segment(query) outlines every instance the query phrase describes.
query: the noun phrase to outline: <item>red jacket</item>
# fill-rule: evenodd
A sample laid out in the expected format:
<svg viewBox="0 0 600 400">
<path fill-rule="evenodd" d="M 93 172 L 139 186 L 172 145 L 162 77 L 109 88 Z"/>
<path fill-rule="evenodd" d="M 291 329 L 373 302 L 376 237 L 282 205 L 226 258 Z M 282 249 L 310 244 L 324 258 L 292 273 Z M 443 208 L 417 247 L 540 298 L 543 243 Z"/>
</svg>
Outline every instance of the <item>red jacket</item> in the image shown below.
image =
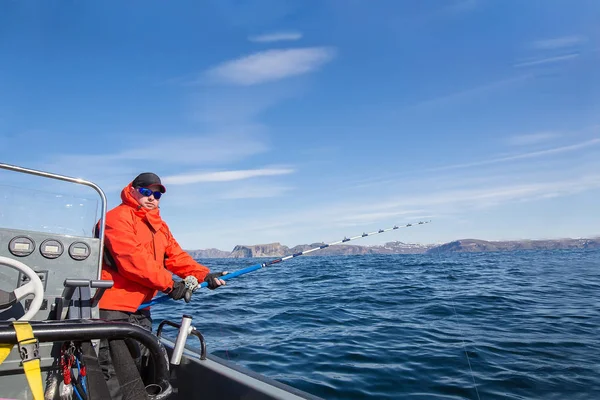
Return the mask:
<svg viewBox="0 0 600 400">
<path fill-rule="evenodd" d="M 173 286 L 172 272 L 182 278 L 193 274 L 201 283 L 209 272 L 208 268 L 194 261 L 190 255 L 181 248 L 160 216 L 159 209 L 149 210 L 141 207 L 130 193 L 131 183 L 121 191 L 122 204 L 109 211 L 106 215 L 105 242 L 105 253 L 101 279 L 114 281 L 113 287 L 106 290 L 98 305 L 102 309 L 135 312 L 141 304 L 150 300 L 160 291 L 165 291 Z"/>
</svg>

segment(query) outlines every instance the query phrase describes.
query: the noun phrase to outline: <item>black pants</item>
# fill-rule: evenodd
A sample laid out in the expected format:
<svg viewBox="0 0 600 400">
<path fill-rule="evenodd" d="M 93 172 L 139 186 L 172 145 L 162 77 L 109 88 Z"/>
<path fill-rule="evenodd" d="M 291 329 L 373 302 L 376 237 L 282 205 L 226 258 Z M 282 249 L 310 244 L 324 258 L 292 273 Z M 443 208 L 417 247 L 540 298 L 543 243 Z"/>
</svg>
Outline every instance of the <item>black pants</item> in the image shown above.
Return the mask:
<svg viewBox="0 0 600 400">
<path fill-rule="evenodd" d="M 107 340 L 101 340 L 99 350 L 98 360 L 108 386 L 112 400 L 120 400 L 122 396 L 119 383 L 114 369 L 112 363 Z M 137 311 L 134 313 L 112 310 L 100 310 L 100 319 L 115 321 L 129 322 L 140 326 L 149 331 L 152 331 L 152 319 L 148 310 Z M 147 348 L 137 341 L 128 341 L 128 346 L 142 378 L 144 378 L 144 373 L 143 368 L 147 362 L 149 355 Z"/>
</svg>

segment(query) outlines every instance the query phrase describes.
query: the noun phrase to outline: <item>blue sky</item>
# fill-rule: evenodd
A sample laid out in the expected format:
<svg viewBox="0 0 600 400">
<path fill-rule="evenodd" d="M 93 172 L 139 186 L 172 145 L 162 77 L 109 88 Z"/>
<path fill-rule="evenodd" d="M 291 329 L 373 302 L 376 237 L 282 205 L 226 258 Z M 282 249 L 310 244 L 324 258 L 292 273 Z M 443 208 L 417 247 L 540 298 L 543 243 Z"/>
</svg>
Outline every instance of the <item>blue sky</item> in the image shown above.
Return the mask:
<svg viewBox="0 0 600 400">
<path fill-rule="evenodd" d="M 472 237 L 491 240 L 529 238 L 583 237 L 600 235 L 599 197 L 600 193 L 600 2 L 594 1 L 425 0 L 421 1 L 297 1 L 279 0 L 257 1 L 212 0 L 167 2 L 1 2 L 0 21 L 0 161 L 88 179 L 103 186 L 111 208 L 120 202 L 119 192 L 138 172 L 153 171 L 162 176 L 168 190 L 161 203 L 161 213 L 184 248 L 216 248 L 230 250 L 234 245 L 279 242 L 289 245 L 333 240 L 399 224 L 431 218 L 432 224 L 368 238 L 356 244 L 373 244 L 394 241 L 433 243 Z M 38 193 L 19 204 L 57 206 L 50 214 L 57 218 L 66 212 L 53 187 L 31 180 Z M 4 191 L 24 182 L 3 171 Z"/>
</svg>

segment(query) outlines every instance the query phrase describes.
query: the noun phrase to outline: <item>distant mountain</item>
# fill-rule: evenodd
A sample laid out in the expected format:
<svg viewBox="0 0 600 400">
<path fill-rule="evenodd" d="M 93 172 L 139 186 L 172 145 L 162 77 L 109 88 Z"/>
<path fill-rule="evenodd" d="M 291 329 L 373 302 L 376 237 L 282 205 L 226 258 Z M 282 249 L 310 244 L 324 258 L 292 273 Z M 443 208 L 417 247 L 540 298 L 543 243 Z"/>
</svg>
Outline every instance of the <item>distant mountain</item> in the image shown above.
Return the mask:
<svg viewBox="0 0 600 400">
<path fill-rule="evenodd" d="M 436 245 L 430 244 L 426 245 L 418 244 L 414 244 L 406 243 L 398 241 L 393 242 L 388 242 L 382 246 L 373 246 L 373 248 L 378 250 L 380 254 L 419 254 L 424 253 Z"/>
<path fill-rule="evenodd" d="M 232 258 L 240 258 L 263 257 L 279 257 L 290 253 L 290 249 L 288 247 L 277 242 L 277 243 L 266 244 L 252 245 L 239 245 L 235 246 L 233 250 L 228 257 Z"/>
<path fill-rule="evenodd" d="M 305 255 L 309 256 L 344 255 L 383 254 L 440 254 L 470 252 L 488 252 L 530 250 L 575 249 L 600 249 L 600 237 L 599 238 L 583 239 L 531 240 L 501 241 L 489 241 L 474 239 L 462 239 L 439 245 L 426 245 L 405 243 L 397 241 L 375 246 L 345 245 L 336 245 Z M 291 248 L 276 242 L 276 243 L 252 245 L 238 245 L 230 252 L 215 249 L 195 250 L 186 250 L 194 259 L 209 258 L 243 258 L 266 257 L 274 258 L 297 253 L 321 246 L 325 243 L 317 243 L 298 245 Z"/>
<path fill-rule="evenodd" d="M 530 240 L 508 241 L 488 241 L 473 239 L 464 239 L 451 242 L 428 249 L 426 254 L 462 253 L 465 252 L 491 252 L 506 251 L 529 250 L 543 250 L 566 249 L 595 249 L 600 248 L 600 237 L 593 239 L 568 239 L 546 240 Z"/>
<path fill-rule="evenodd" d="M 298 245 L 292 248 L 286 246 L 279 243 L 273 243 L 271 244 L 265 244 L 246 246 L 248 245 L 239 245 L 234 248 L 229 257 L 235 258 L 254 257 L 279 257 L 304 251 L 323 245 L 325 243 L 315 243 L 308 245 Z M 326 248 L 314 253 L 308 253 L 307 256 L 314 255 L 340 255 L 373 254 L 372 250 L 364 246 L 342 245 L 337 245 Z"/>
<path fill-rule="evenodd" d="M 227 251 L 223 251 L 215 248 L 210 249 L 196 250 L 186 250 L 194 259 L 207 258 L 228 258 L 231 253 Z"/>
<path fill-rule="evenodd" d="M 188 250 L 188 253 L 194 258 L 242 258 L 265 257 L 279 257 L 304 251 L 324 245 L 324 243 L 317 243 L 298 245 L 290 248 L 277 242 L 276 243 L 252 245 L 236 245 L 232 251 L 228 252 L 215 249 L 201 250 Z M 309 253 L 305 256 L 319 255 L 323 256 L 332 255 L 386 254 L 420 254 L 425 252 L 434 245 L 407 244 L 402 242 L 396 241 L 394 242 L 389 242 L 384 245 L 370 246 L 348 245 L 336 245 L 311 253 Z"/>
</svg>

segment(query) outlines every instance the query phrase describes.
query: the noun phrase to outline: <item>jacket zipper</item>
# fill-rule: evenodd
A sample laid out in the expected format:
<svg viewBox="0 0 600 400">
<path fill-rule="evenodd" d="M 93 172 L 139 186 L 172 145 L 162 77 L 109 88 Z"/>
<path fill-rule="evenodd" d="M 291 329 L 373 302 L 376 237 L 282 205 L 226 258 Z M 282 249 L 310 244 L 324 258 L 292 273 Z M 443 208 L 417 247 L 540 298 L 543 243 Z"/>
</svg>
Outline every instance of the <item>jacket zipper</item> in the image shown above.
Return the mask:
<svg viewBox="0 0 600 400">
<path fill-rule="evenodd" d="M 153 249 L 155 261 L 157 261 L 156 247 L 155 242 L 155 233 L 151 230 L 152 235 L 152 239 Z"/>
</svg>

